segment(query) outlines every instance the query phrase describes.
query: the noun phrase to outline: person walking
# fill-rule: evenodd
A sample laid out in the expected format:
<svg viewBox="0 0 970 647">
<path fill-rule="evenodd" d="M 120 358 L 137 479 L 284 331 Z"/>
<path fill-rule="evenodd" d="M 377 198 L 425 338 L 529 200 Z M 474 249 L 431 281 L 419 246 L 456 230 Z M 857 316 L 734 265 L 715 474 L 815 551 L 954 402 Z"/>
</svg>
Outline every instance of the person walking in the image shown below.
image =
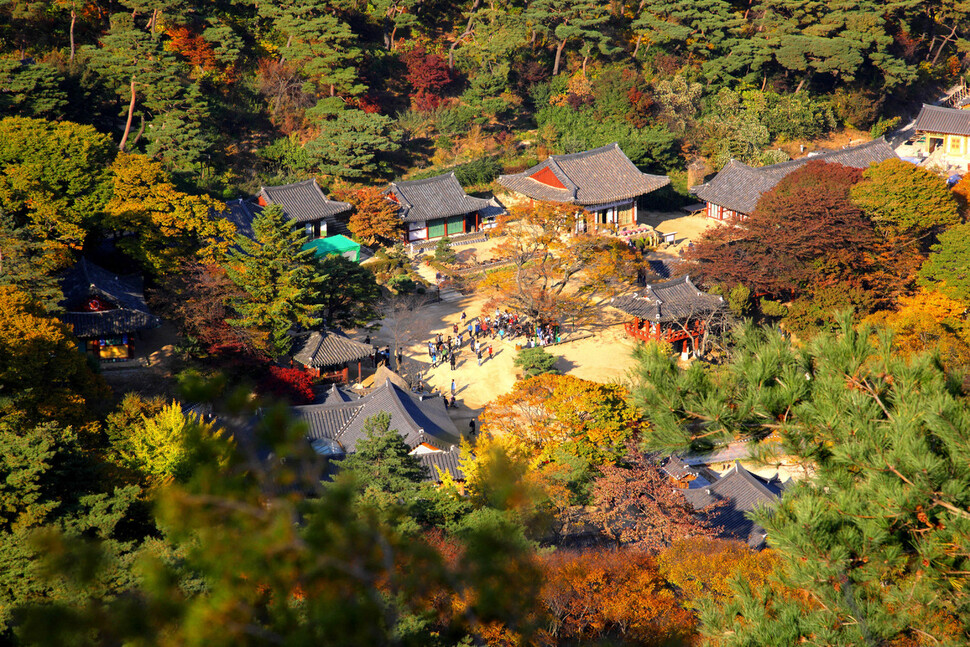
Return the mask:
<svg viewBox="0 0 970 647">
<path fill-rule="evenodd" d="M 456 393 L 456 383 L 454 379 L 452 379 L 450 388 L 451 394 L 453 399 Z"/>
<path fill-rule="evenodd" d="M 437 365 L 437 354 L 434 352 L 432 352 L 431 356 L 432 368 L 435 368 Z"/>
<path fill-rule="evenodd" d="M 462 311 L 461 314 L 460 319 L 462 323 L 464 323 L 467 317 L 466 312 Z"/>
<path fill-rule="evenodd" d="M 453 326 L 453 332 L 456 336 L 458 333 L 459 326 L 456 322 Z"/>
<path fill-rule="evenodd" d="M 456 368 L 457 359 L 455 353 L 451 353 L 450 358 L 450 363 L 451 371 L 454 371 Z"/>
<path fill-rule="evenodd" d="M 482 350 L 480 346 L 479 346 L 476 352 L 478 364 L 480 368 L 482 364 Z"/>
<path fill-rule="evenodd" d="M 488 349 L 488 359 L 491 360 L 493 356 L 493 349 L 491 344 L 489 344 Z"/>
</svg>

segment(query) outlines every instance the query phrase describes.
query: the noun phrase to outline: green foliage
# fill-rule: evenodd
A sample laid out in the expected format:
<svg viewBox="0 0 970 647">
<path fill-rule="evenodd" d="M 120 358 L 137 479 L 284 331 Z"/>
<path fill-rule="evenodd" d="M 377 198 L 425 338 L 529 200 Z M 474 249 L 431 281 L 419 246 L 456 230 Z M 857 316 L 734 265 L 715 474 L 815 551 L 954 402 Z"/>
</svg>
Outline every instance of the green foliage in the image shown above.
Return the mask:
<svg viewBox="0 0 970 647">
<path fill-rule="evenodd" d="M 316 285 L 319 281 L 310 259 L 314 250 L 303 250 L 304 237 L 301 229 L 295 228 L 278 205 L 271 205 L 261 211 L 253 221 L 253 240 L 241 235 L 236 238 L 237 249 L 232 251 L 225 269 L 228 276 L 246 295 L 242 298 L 233 298 L 232 305 L 240 316 L 227 322 L 233 325 L 256 330 L 267 336 L 266 350 L 271 357 L 278 358 L 288 354 L 292 343 L 289 333 L 296 326 L 308 328 L 318 324 L 319 320 L 315 315 Z"/>
<path fill-rule="evenodd" d="M 99 473 L 97 466 L 73 429 L 49 423 L 32 426 L 18 426 L 8 418 L 0 423 L 0 564 L 0 635 L 7 644 L 16 644 L 10 631 L 15 608 L 23 605 L 47 603 L 83 603 L 92 598 L 101 598 L 131 583 L 134 578 L 127 564 L 131 546 L 119 530 L 138 494 L 138 487 L 113 488 Z M 100 542 L 102 572 L 78 586 L 59 578 L 49 578 L 41 560 L 55 555 L 56 546 L 38 544 L 38 533 L 54 529 L 63 534 L 63 542 L 75 543 L 92 539 Z M 79 571 L 92 563 L 78 560 L 70 565 Z"/>
<path fill-rule="evenodd" d="M 642 168 L 667 169 L 677 165 L 675 149 L 676 136 L 663 126 L 658 125 L 647 128 L 636 128 L 628 124 L 597 119 L 594 110 L 574 110 L 570 107 L 548 106 L 539 110 L 536 117 L 540 130 L 545 126 L 553 129 L 558 147 L 562 153 L 572 153 L 617 142 L 633 163 Z"/>
<path fill-rule="evenodd" d="M 451 246 L 450 238 L 446 236 L 437 241 L 434 252 L 434 258 L 436 262 L 444 264 L 450 264 L 455 262 L 457 258 L 457 254 Z"/>
<path fill-rule="evenodd" d="M 45 63 L 29 63 L 11 58 L 0 59 L 0 114 L 51 119 L 62 118 L 69 103 L 67 93 L 64 89 L 62 75 L 53 67 Z"/>
<path fill-rule="evenodd" d="M 932 252 L 920 269 L 919 278 L 921 284 L 941 292 L 954 299 L 970 305 L 970 222 L 952 227 L 939 236 L 938 243 L 932 247 Z"/>
<path fill-rule="evenodd" d="M 874 330 L 865 327 L 855 330 L 844 319 L 839 333 L 821 335 L 803 349 L 795 349 L 776 332 L 747 328 L 739 332 L 736 348 L 726 365 L 707 371 L 696 366 L 681 372 L 656 350 L 640 350 L 638 383 L 633 395 L 655 427 L 646 440 L 651 447 L 719 447 L 738 439 L 758 440 L 775 431 L 755 452 L 766 460 L 782 455 L 812 465 L 812 473 L 788 489 L 776 509 L 756 511 L 753 518 L 767 530 L 769 545 L 782 561 L 770 591 L 754 592 L 741 587 L 725 607 L 705 613 L 705 633 L 729 638 L 727 645 L 760 644 L 770 634 L 772 643 L 794 644 L 823 636 L 826 644 L 860 644 L 869 639 L 886 643 L 914 639 L 914 626 L 944 644 L 960 644 L 970 635 L 967 600 L 952 572 L 965 570 L 970 559 L 963 548 L 970 534 L 967 451 L 970 446 L 970 420 L 954 383 L 933 358 L 924 355 L 913 360 L 892 357 L 888 335 L 873 342 Z M 865 626 L 844 619 L 858 615 L 865 608 Z M 917 604 L 899 605 L 900 599 L 913 599 Z"/>
<path fill-rule="evenodd" d="M 46 242 L 55 248 L 63 246 L 79 247 L 89 231 L 99 224 L 99 218 L 111 192 L 110 166 L 116 151 L 109 138 L 97 132 L 93 127 L 66 122 L 57 123 L 36 119 L 10 117 L 0 121 L 0 207 L 17 227 L 25 227 L 37 240 Z"/>
<path fill-rule="evenodd" d="M 379 317 L 376 306 L 381 294 L 373 272 L 355 262 L 338 255 L 328 255 L 322 258 L 318 256 L 313 257 L 314 269 L 318 280 L 316 302 L 320 306 L 319 314 L 327 325 L 341 327 L 358 327 L 367 325 Z"/>
<path fill-rule="evenodd" d="M 356 178 L 374 175 L 387 169 L 381 157 L 396 150 L 400 147 L 397 142 L 398 134 L 392 130 L 393 119 L 376 113 L 367 113 L 358 109 L 341 109 L 335 111 L 321 103 L 317 114 L 325 117 L 319 124 L 319 135 L 306 144 L 306 152 L 314 164 L 323 172 L 341 177 Z"/>
<path fill-rule="evenodd" d="M 735 317 L 746 317 L 750 316 L 753 306 L 752 291 L 746 286 L 739 284 L 734 287 L 729 291 L 727 300 L 730 311 Z"/>
<path fill-rule="evenodd" d="M 226 450 L 218 445 L 222 442 L 213 424 L 204 422 L 195 413 L 185 413 L 179 403 L 175 402 L 165 406 L 153 415 L 142 415 L 141 420 L 113 438 L 113 449 L 126 466 L 143 474 L 152 485 L 159 486 L 173 481 L 185 482 L 200 465 L 209 462 L 220 462 L 215 457 L 226 454 Z"/>
<path fill-rule="evenodd" d="M 0 212 L 0 286 L 10 286 L 29 295 L 50 311 L 56 309 L 59 302 L 63 297 L 57 278 L 51 274 L 52 268 L 46 264 L 52 260 L 49 256 L 45 257 L 43 244 L 37 242 L 22 228 L 15 228 L 12 219 Z"/>
<path fill-rule="evenodd" d="M 893 158 L 872 166 L 864 172 L 862 181 L 851 188 L 851 200 L 872 219 L 882 226 L 901 233 L 917 235 L 931 228 L 954 225 L 960 221 L 958 202 L 944 181 L 933 172 L 904 161 Z"/>
<path fill-rule="evenodd" d="M 542 347 L 536 347 L 532 348 L 524 348 L 518 352 L 514 360 L 514 366 L 522 370 L 525 377 L 532 377 L 547 373 L 558 374 L 559 372 L 555 365 L 558 360 L 557 357 L 549 353 Z"/>
</svg>

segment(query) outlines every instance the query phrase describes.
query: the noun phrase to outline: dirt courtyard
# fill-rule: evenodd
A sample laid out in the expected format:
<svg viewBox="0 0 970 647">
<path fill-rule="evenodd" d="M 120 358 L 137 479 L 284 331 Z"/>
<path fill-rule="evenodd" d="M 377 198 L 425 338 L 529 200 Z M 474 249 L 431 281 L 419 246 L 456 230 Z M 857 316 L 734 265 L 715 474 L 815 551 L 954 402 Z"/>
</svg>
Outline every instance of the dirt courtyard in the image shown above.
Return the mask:
<svg viewBox="0 0 970 647">
<path fill-rule="evenodd" d="M 465 336 L 465 342 L 458 355 L 458 362 L 453 372 L 447 363 L 431 368 L 427 344 L 439 331 L 446 337 L 453 334 L 453 324 L 460 323 L 462 311 L 467 314 L 465 326 L 481 313 L 483 297 L 472 295 L 455 302 L 442 301 L 425 305 L 402 316 L 407 318 L 407 330 L 416 332 L 401 332 L 402 326 L 396 326 L 390 317 L 382 322 L 382 328 L 372 336 L 372 343 L 394 347 L 396 334 L 404 355 L 405 373 L 419 375 L 427 387 L 450 395 L 451 380 L 455 380 L 457 409 L 452 411 L 452 416 L 462 434 L 468 432 L 468 420 L 478 417 L 486 403 L 512 390 L 515 382 L 515 343 L 483 338 L 483 344 L 492 343 L 493 357 L 480 365 Z M 633 340 L 626 337 L 621 325 L 614 325 L 589 337 L 548 347 L 547 351 L 559 358 L 557 366 L 562 373 L 599 382 L 624 381 L 627 372 L 633 365 L 631 354 L 634 347 Z"/>
</svg>

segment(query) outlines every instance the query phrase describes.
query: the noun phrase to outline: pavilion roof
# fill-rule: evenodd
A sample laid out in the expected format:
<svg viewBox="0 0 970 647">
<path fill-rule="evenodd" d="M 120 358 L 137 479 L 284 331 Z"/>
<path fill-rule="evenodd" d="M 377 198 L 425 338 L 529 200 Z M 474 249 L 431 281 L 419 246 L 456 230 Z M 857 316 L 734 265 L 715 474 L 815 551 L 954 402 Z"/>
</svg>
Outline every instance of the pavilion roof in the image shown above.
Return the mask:
<svg viewBox="0 0 970 647">
<path fill-rule="evenodd" d="M 970 110 L 927 105 L 924 104 L 916 119 L 915 130 L 919 132 L 925 132 L 966 136 L 970 135 Z"/>
<path fill-rule="evenodd" d="M 703 292 L 691 282 L 689 276 L 685 275 L 675 279 L 648 285 L 638 294 L 618 297 L 613 300 L 610 305 L 629 315 L 653 322 L 665 322 L 682 320 L 695 316 L 707 314 L 723 307 L 723 298 Z"/>
<path fill-rule="evenodd" d="M 293 355 L 294 360 L 307 367 L 318 368 L 332 366 L 338 366 L 348 363 L 356 362 L 373 355 L 374 351 L 372 346 L 351 339 L 341 332 L 334 330 L 324 330 L 308 333 L 298 341 L 298 349 Z"/>
<path fill-rule="evenodd" d="M 605 204 L 634 198 L 650 193 L 671 183 L 667 176 L 642 173 L 622 151 L 616 142 L 606 146 L 572 154 L 551 156 L 542 162 L 521 173 L 499 176 L 499 183 L 511 190 L 538 200 L 571 203 L 587 206 Z"/>
<path fill-rule="evenodd" d="M 749 514 L 760 507 L 774 504 L 782 495 L 784 489 L 789 485 L 791 481 L 783 482 L 776 478 L 765 479 L 750 472 L 736 460 L 734 466 L 708 487 L 681 490 L 684 497 L 694 508 L 700 509 L 716 503 L 722 504 L 713 510 L 713 523 L 721 528 L 721 536 L 747 542 L 752 548 L 759 548 L 764 545 L 766 532 L 762 527 L 749 518 Z"/>
<path fill-rule="evenodd" d="M 312 441 L 322 439 L 336 441 L 346 453 L 352 453 L 361 439 L 365 437 L 364 424 L 367 419 L 384 411 L 391 416 L 390 428 L 397 430 L 411 449 L 423 444 L 435 449 L 446 450 L 460 442 L 460 434 L 448 414 L 443 399 L 437 396 L 421 396 L 402 388 L 388 379 L 384 384 L 361 397 L 347 401 L 328 397 L 325 403 L 295 407 L 295 413 L 308 427 L 308 438 Z"/>
<path fill-rule="evenodd" d="M 347 203 L 331 200 L 326 196 L 315 180 L 311 179 L 291 184 L 278 186 L 262 187 L 259 196 L 268 204 L 280 205 L 287 217 L 296 222 L 306 222 L 332 218 L 337 215 L 349 211 L 353 206 Z"/>
</svg>

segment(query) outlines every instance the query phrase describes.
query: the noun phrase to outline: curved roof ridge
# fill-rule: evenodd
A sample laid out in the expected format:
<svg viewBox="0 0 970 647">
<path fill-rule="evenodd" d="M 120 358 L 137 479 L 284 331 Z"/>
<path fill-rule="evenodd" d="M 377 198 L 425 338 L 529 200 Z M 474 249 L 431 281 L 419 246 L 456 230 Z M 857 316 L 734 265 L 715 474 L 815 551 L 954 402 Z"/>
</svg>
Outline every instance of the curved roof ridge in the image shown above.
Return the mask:
<svg viewBox="0 0 970 647">
<path fill-rule="evenodd" d="M 610 150 L 619 148 L 618 142 L 615 142 L 595 148 L 568 154 L 550 155 L 549 159 L 564 160 L 581 159 L 582 157 L 599 154 Z"/>
<path fill-rule="evenodd" d="M 754 487 L 763 494 L 771 498 L 777 498 L 778 494 L 769 489 L 760 478 L 755 475 L 748 470 L 736 459 L 732 468 L 737 476 Z M 732 474 L 728 474 L 720 479 L 710 487 L 713 489 L 727 477 Z"/>
<path fill-rule="evenodd" d="M 345 407 L 348 409 L 353 409 L 353 412 L 344 423 L 342 427 L 335 433 L 333 439 L 339 441 L 341 437 L 347 430 L 350 425 L 356 418 L 364 408 L 364 404 L 360 404 L 360 400 L 349 402 L 351 406 Z M 336 408 L 340 405 L 337 405 L 332 408 Z"/>
<path fill-rule="evenodd" d="M 409 180 L 398 180 L 391 183 L 392 186 L 411 186 L 429 184 L 447 179 L 453 176 L 457 182 L 457 179 L 454 170 L 424 178 Z"/>
</svg>

